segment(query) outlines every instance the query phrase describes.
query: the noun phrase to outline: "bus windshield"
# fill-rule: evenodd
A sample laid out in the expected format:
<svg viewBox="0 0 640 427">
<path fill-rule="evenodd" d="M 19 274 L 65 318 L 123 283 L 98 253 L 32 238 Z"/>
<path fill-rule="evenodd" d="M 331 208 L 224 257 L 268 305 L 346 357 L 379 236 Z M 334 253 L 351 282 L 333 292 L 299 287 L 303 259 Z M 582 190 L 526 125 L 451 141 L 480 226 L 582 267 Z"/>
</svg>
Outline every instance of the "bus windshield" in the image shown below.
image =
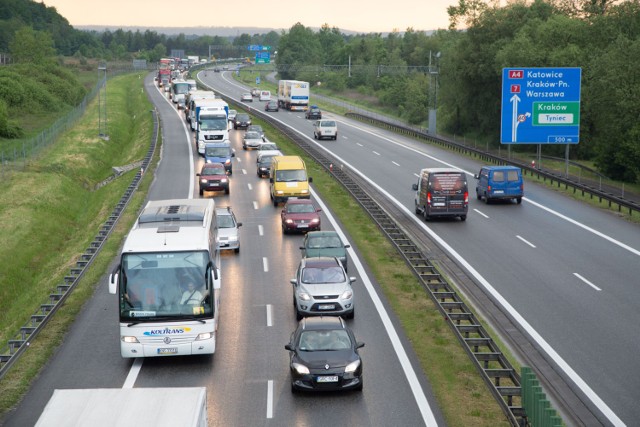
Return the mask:
<svg viewBox="0 0 640 427">
<path fill-rule="evenodd" d="M 174 83 L 173 85 L 173 89 L 175 94 L 187 94 L 189 91 L 189 84 L 185 82 L 181 82 L 179 83 Z"/>
<path fill-rule="evenodd" d="M 164 320 L 175 320 L 199 318 L 211 318 L 213 314 L 213 289 L 207 278 L 210 257 L 208 251 L 190 251 L 187 252 L 137 253 L 125 253 L 122 257 L 119 289 L 120 315 L 121 321 L 142 322 Z"/>
</svg>

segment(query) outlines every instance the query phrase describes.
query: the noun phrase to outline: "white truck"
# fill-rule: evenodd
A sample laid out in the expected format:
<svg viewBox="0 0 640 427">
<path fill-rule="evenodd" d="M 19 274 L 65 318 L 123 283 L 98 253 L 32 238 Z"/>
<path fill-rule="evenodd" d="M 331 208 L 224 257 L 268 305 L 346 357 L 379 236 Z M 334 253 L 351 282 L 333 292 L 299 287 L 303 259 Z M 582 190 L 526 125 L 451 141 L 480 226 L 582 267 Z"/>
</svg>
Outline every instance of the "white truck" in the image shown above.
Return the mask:
<svg viewBox="0 0 640 427">
<path fill-rule="evenodd" d="M 196 64 L 200 63 L 200 59 L 199 56 L 187 56 L 188 60 L 189 66 L 192 66 Z"/>
<path fill-rule="evenodd" d="M 309 99 L 309 92 L 310 86 L 308 82 L 292 80 L 279 80 L 278 87 L 278 103 L 280 107 L 292 111 L 305 111 L 308 109 Z"/>
<path fill-rule="evenodd" d="M 228 116 L 229 106 L 223 99 L 205 99 L 203 100 L 196 100 L 195 105 L 196 138 L 198 153 L 204 156 L 206 143 L 229 141 L 228 120 Z"/>
<path fill-rule="evenodd" d="M 45 407 L 36 424 L 37 427 L 81 426 L 104 427 L 172 427 L 176 426 L 195 427 L 207 427 L 208 423 L 207 416 L 206 387 L 185 387 L 179 388 L 66 389 L 56 389 Z"/>
<path fill-rule="evenodd" d="M 213 91 L 205 90 L 195 90 L 189 92 L 187 96 L 187 100 L 185 108 L 185 114 L 186 120 L 191 126 L 191 130 L 194 131 L 196 130 L 195 112 L 195 106 L 196 100 L 215 99 L 215 94 Z"/>
</svg>

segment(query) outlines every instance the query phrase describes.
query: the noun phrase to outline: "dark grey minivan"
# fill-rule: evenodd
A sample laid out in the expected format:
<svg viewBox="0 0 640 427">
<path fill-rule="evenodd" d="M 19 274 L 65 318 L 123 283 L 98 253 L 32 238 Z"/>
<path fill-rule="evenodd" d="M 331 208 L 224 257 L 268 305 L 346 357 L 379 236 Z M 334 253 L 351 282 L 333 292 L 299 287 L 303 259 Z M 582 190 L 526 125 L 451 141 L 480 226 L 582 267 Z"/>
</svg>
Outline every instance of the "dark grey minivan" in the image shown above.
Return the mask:
<svg viewBox="0 0 640 427">
<path fill-rule="evenodd" d="M 424 217 L 425 221 L 429 220 L 433 217 L 446 217 L 448 216 L 459 217 L 462 221 L 466 220 L 468 209 L 468 187 L 465 173 L 453 168 L 427 168 L 421 170 L 418 182 L 412 186 L 415 192 L 415 213 Z"/>
</svg>

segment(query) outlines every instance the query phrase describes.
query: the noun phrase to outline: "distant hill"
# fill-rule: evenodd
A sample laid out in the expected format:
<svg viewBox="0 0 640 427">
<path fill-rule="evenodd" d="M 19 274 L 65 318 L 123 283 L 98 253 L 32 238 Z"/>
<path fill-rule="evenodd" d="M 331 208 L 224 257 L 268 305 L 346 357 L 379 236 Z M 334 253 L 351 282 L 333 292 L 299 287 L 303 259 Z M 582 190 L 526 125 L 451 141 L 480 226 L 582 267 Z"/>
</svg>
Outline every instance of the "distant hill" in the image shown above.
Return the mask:
<svg viewBox="0 0 640 427">
<path fill-rule="evenodd" d="M 112 32 L 121 29 L 126 32 L 130 31 L 133 32 L 139 31 L 143 33 L 148 30 L 169 36 L 183 34 L 186 36 L 208 36 L 231 37 L 236 37 L 242 34 L 247 34 L 251 35 L 258 34 L 266 34 L 272 31 L 279 33 L 290 30 L 287 28 L 271 28 L 249 27 L 205 27 L 201 26 L 197 27 L 150 27 L 128 26 L 109 26 L 87 25 L 73 27 L 79 30 L 102 32 L 107 30 Z M 340 32 L 347 35 L 355 35 L 360 33 L 355 31 L 340 29 Z M 320 28 L 309 27 L 317 32 Z M 384 37 L 389 33 L 381 33 Z"/>
</svg>

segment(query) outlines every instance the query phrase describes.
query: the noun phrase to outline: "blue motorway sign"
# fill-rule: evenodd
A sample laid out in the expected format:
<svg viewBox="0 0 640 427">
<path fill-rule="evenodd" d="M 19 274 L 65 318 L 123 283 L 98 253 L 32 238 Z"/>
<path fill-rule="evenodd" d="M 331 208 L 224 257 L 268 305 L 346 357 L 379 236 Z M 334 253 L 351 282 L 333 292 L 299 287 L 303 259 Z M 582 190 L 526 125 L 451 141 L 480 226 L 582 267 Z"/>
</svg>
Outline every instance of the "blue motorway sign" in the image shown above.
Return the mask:
<svg viewBox="0 0 640 427">
<path fill-rule="evenodd" d="M 247 48 L 247 50 L 252 51 L 256 51 L 271 50 L 271 46 L 269 45 L 248 45 Z"/>
<path fill-rule="evenodd" d="M 255 56 L 255 63 L 258 64 L 263 63 L 261 64 L 270 63 L 270 53 L 268 52 L 257 52 Z"/>
<path fill-rule="evenodd" d="M 581 68 L 503 68 L 501 127 L 501 144 L 577 144 L 579 141 Z"/>
</svg>

